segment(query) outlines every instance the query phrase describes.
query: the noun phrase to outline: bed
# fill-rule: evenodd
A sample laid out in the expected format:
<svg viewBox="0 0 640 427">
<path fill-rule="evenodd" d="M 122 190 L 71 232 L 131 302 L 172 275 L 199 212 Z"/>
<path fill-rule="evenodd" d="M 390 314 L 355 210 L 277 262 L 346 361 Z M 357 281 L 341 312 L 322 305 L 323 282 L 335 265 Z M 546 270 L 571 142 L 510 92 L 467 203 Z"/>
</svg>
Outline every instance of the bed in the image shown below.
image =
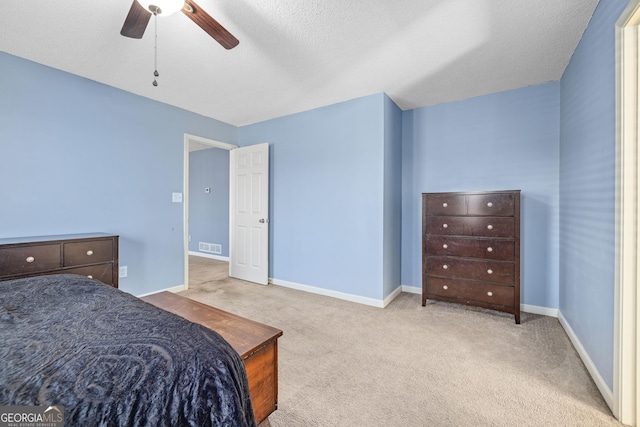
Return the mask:
<svg viewBox="0 0 640 427">
<path fill-rule="evenodd" d="M 95 280 L 75 275 L 51 275 L 0 282 L 0 406 L 56 405 L 63 408 L 65 425 L 126 426 L 256 426 L 244 365 L 238 353 L 216 332 L 158 308 L 139 299 Z"/>
</svg>

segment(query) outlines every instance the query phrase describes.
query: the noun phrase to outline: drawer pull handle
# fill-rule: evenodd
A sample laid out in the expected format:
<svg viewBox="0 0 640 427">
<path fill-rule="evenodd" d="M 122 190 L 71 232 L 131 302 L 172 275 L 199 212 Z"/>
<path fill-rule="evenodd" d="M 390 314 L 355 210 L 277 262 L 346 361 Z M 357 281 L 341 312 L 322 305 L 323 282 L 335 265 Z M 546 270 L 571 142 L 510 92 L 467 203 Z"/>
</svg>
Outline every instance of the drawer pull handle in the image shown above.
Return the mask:
<svg viewBox="0 0 640 427">
<path fill-rule="evenodd" d="M 487 295 L 490 297 L 494 296 L 493 295 L 493 292 L 489 291 L 488 293 L 487 291 Z"/>
<path fill-rule="evenodd" d="M 35 258 L 32 256 L 30 256 L 26 258 L 26 262 L 29 263 L 31 263 L 35 261 Z"/>
<path fill-rule="evenodd" d="M 446 290 L 448 290 L 448 286 L 447 285 L 443 285 L 443 289 Z"/>
<path fill-rule="evenodd" d="M 444 202 L 442 206 L 446 208 L 447 206 L 448 208 L 448 203 L 445 202 L 445 204 Z"/>
<path fill-rule="evenodd" d="M 92 250 L 88 250 L 86 253 L 88 257 L 89 256 L 93 255 L 94 252 Z"/>
<path fill-rule="evenodd" d="M 93 279 L 93 276 L 91 275 L 87 275 L 88 278 Z"/>
<path fill-rule="evenodd" d="M 446 228 L 444 229 L 448 228 L 448 224 L 444 223 L 446 224 L 443 224 L 443 228 Z"/>
<path fill-rule="evenodd" d="M 487 272 L 487 273 L 491 275 L 492 273 L 493 275 L 493 270 L 492 269 L 488 269 Z"/>
<path fill-rule="evenodd" d="M 492 247 L 488 247 L 487 250 L 487 252 L 493 252 L 493 248 Z"/>
<path fill-rule="evenodd" d="M 443 244 L 442 246 L 445 250 L 446 248 L 447 250 L 448 246 L 447 244 Z"/>
<path fill-rule="evenodd" d="M 448 270 L 449 266 L 445 264 L 445 265 L 442 266 L 442 268 L 446 270 L 447 268 Z"/>
<path fill-rule="evenodd" d="M 493 227 L 491 224 L 487 226 L 488 231 L 489 230 L 492 230 L 493 228 Z"/>
<path fill-rule="evenodd" d="M 487 205 L 489 207 L 493 207 L 493 203 L 492 202 L 488 202 Z"/>
</svg>

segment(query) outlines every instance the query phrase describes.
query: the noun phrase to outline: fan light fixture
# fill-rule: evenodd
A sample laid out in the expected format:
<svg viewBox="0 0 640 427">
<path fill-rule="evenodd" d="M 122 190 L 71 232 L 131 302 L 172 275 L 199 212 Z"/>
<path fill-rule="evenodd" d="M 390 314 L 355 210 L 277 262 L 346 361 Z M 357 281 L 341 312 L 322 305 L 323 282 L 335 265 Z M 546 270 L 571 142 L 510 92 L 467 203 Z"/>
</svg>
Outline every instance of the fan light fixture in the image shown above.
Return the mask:
<svg viewBox="0 0 640 427">
<path fill-rule="evenodd" d="M 157 70 L 157 16 L 167 16 L 182 10 L 186 5 L 185 0 L 140 0 L 134 0 L 134 5 L 136 1 L 140 4 L 141 7 L 150 12 L 154 15 L 155 26 L 154 43 L 154 63 L 155 69 L 153 74 L 155 78 L 152 82 L 153 86 L 158 86 L 157 78 L 159 74 Z"/>
<path fill-rule="evenodd" d="M 182 10 L 185 5 L 185 0 L 137 0 L 141 6 L 155 15 L 162 16 L 167 16 Z"/>
</svg>

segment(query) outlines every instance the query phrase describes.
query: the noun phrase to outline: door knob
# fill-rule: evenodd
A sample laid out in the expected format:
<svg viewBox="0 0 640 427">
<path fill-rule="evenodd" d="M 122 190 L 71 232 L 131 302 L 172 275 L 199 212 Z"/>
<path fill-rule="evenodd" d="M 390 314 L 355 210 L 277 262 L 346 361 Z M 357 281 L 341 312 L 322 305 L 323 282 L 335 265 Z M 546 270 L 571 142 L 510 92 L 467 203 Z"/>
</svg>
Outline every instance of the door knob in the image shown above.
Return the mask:
<svg viewBox="0 0 640 427">
<path fill-rule="evenodd" d="M 258 221 L 261 223 L 265 223 L 265 219 L 263 218 Z"/>
</svg>

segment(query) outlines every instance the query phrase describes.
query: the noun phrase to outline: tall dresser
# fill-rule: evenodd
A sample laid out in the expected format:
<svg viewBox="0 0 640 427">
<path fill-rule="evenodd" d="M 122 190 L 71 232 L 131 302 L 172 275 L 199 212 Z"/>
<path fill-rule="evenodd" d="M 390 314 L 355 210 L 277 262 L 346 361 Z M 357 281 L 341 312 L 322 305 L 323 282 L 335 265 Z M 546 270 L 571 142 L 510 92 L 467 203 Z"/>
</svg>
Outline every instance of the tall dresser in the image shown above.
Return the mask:
<svg viewBox="0 0 640 427">
<path fill-rule="evenodd" d="M 422 307 L 429 299 L 471 305 L 511 313 L 515 316 L 515 323 L 520 324 L 520 190 L 507 191 L 452 193 L 423 193 L 423 266 Z"/>
<path fill-rule="evenodd" d="M 0 239 L 0 281 L 26 277 L 56 274 L 76 274 L 90 277 L 117 288 L 118 284 L 118 236 L 104 233 L 87 233 L 83 234 L 59 235 L 32 237 L 6 238 Z"/>
</svg>

